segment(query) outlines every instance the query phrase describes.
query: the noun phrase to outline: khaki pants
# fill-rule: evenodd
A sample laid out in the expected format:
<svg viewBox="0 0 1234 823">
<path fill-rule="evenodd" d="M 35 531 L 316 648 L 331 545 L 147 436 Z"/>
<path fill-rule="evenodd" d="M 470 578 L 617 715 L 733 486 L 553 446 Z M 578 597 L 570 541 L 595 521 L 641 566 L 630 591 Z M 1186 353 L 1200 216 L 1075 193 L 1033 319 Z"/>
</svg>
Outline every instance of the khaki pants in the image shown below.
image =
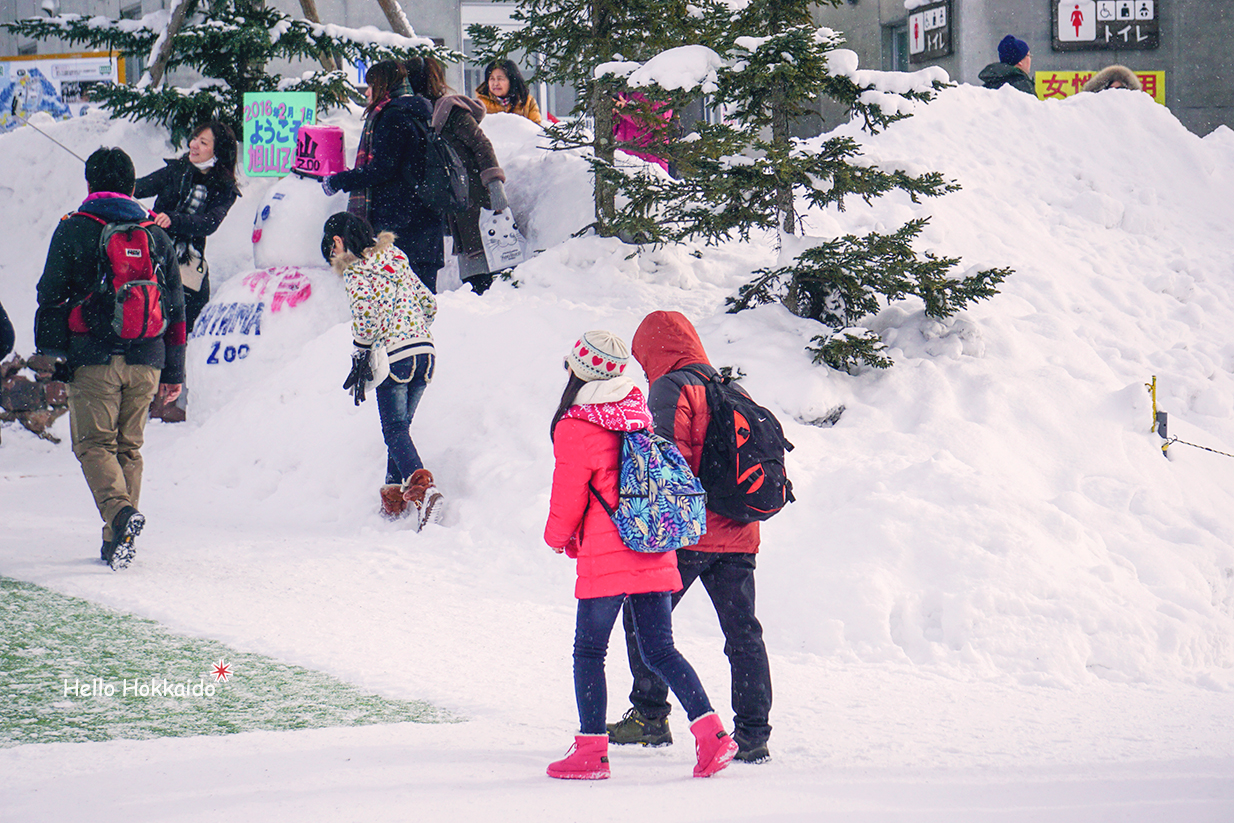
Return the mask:
<svg viewBox="0 0 1234 823">
<path fill-rule="evenodd" d="M 149 407 L 158 387 L 160 371 L 150 366 L 126 364 L 124 356 L 113 356 L 109 364 L 78 367 L 68 388 L 68 398 L 72 446 L 104 523 L 102 539 L 109 541 L 113 538 L 111 524 L 117 513 L 127 505 L 138 507 L 143 464 L 140 449 L 144 441 L 144 429 Z"/>
</svg>

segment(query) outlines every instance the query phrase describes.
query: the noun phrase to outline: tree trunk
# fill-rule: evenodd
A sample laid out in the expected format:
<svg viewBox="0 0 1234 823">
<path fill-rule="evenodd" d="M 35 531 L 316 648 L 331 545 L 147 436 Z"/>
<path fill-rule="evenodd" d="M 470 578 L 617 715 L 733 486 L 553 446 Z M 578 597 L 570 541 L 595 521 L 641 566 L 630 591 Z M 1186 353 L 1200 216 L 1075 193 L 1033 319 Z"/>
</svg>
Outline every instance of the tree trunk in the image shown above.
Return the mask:
<svg viewBox="0 0 1234 823">
<path fill-rule="evenodd" d="M 771 99 L 772 115 L 772 142 L 776 149 L 776 153 L 787 160 L 792 150 L 786 94 L 786 89 L 781 85 L 776 87 Z M 782 179 L 777 174 L 776 205 L 781 218 L 781 227 L 786 234 L 795 234 L 796 222 L 792 185 L 789 181 Z"/>
<path fill-rule="evenodd" d="M 391 27 L 392 31 L 405 37 L 413 37 L 414 34 L 402 9 L 397 0 L 377 0 Z"/>
<path fill-rule="evenodd" d="M 163 35 L 156 44 L 155 51 L 151 57 L 151 64 L 148 70 L 148 87 L 153 88 L 159 86 L 163 79 L 167 65 L 173 53 L 173 40 L 183 26 L 191 7 L 196 7 L 196 0 L 172 0 L 175 4 L 171 10 L 168 25 Z"/>
<path fill-rule="evenodd" d="M 614 160 L 613 117 L 613 101 L 607 83 L 597 80 L 592 87 L 591 106 L 594 122 L 593 150 L 596 158 L 611 165 Z M 612 17 L 610 5 L 614 0 L 592 0 L 592 28 L 593 54 L 598 56 L 611 54 L 611 39 Z M 594 189 L 596 218 L 601 235 L 608 236 L 616 216 L 614 187 L 608 180 L 596 173 L 594 180 Z"/>
<path fill-rule="evenodd" d="M 310 21 L 319 24 L 321 23 L 320 17 L 315 4 L 314 0 L 300 0 L 300 5 L 305 18 Z M 317 55 L 321 64 L 326 71 L 332 71 L 339 70 L 341 67 L 333 56 L 328 52 L 324 50 Z"/>
</svg>

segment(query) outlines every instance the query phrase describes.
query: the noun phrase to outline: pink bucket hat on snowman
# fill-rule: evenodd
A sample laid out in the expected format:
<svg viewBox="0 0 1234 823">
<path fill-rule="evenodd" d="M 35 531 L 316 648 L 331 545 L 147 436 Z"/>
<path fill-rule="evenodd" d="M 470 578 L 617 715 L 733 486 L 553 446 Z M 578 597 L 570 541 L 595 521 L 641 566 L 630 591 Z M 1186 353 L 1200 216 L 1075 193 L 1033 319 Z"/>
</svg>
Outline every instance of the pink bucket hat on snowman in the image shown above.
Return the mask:
<svg viewBox="0 0 1234 823">
<path fill-rule="evenodd" d="M 627 344 L 619 336 L 607 331 L 597 330 L 587 332 L 575 343 L 566 359 L 567 364 L 574 375 L 587 382 L 614 378 L 622 374 L 626 367 L 630 354 Z"/>
</svg>

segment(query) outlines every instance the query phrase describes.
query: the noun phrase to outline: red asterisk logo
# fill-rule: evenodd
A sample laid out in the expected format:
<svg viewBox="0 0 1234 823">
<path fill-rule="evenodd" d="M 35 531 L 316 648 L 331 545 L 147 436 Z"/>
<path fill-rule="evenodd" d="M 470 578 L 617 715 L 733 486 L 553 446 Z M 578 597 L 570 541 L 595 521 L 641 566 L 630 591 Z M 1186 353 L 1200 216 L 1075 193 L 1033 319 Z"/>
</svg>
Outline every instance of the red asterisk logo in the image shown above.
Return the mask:
<svg viewBox="0 0 1234 823">
<path fill-rule="evenodd" d="M 215 676 L 216 682 L 226 682 L 232 673 L 230 665 L 226 663 L 223 659 L 214 664 L 210 673 Z"/>
</svg>

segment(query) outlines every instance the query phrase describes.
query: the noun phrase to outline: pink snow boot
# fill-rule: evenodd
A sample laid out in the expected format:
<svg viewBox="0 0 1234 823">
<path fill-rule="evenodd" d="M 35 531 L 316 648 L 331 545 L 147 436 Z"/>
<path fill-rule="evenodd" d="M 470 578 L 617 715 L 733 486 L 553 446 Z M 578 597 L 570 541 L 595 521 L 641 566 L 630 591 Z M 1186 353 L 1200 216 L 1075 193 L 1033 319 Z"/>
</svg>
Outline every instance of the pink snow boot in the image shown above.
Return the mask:
<svg viewBox="0 0 1234 823">
<path fill-rule="evenodd" d="M 592 735 L 584 735 L 580 734 L 575 736 L 575 742 L 564 759 L 551 763 L 547 769 L 547 776 L 562 779 L 606 779 L 610 777 L 610 769 L 607 754 L 608 734 Z"/>
<path fill-rule="evenodd" d="M 697 762 L 693 771 L 694 777 L 709 777 L 726 768 L 738 750 L 738 746 L 723 728 L 721 721 L 713 711 L 695 719 L 690 728 L 696 739 L 696 748 Z"/>
</svg>

